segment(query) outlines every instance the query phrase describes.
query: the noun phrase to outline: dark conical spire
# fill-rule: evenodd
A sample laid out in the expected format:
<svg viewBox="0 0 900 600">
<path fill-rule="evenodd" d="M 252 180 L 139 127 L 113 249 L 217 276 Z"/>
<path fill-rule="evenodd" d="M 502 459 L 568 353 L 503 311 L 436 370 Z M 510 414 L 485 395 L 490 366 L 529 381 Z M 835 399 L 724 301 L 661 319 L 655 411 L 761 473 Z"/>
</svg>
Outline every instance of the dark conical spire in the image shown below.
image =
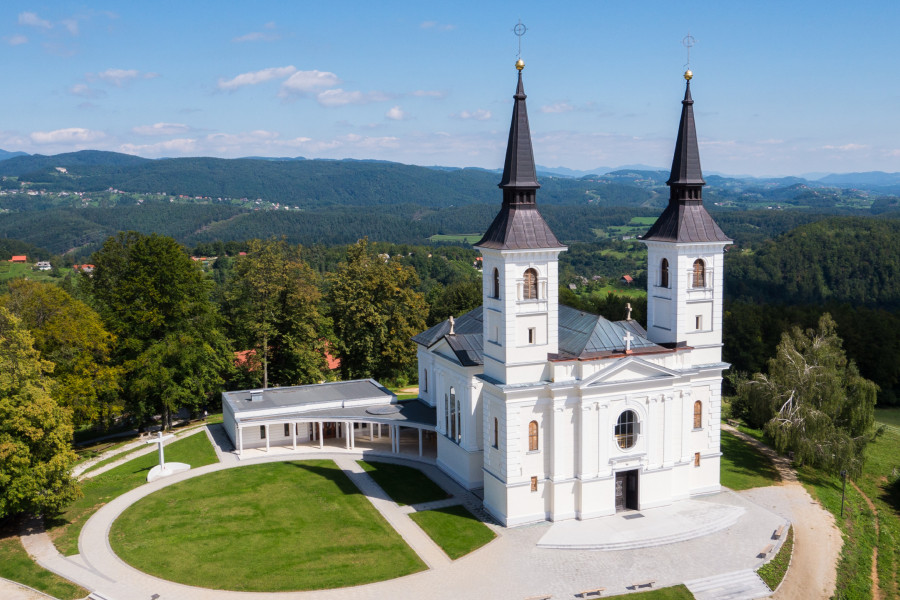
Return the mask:
<svg viewBox="0 0 900 600">
<path fill-rule="evenodd" d="M 536 206 L 536 191 L 540 186 L 537 180 L 522 78 L 524 63 L 520 60 L 516 65 L 519 73 L 502 179 L 499 186 L 503 191 L 503 203 L 501 209 L 480 241 L 475 246 L 496 249 L 538 249 L 563 247 L 539 213 Z"/>
<path fill-rule="evenodd" d="M 526 104 L 526 96 L 523 85 L 522 72 L 519 69 L 517 89 L 514 98 L 514 104 L 502 179 L 499 185 L 502 188 L 525 188 L 536 189 L 540 187 L 537 181 Z"/>
<path fill-rule="evenodd" d="M 690 91 L 690 78 L 686 83 L 686 87 L 676 144 L 670 177 L 666 184 L 671 186 L 680 185 L 705 185 L 701 170 L 699 151 L 695 126 L 693 110 L 693 102 Z"/>
<path fill-rule="evenodd" d="M 685 73 L 686 87 L 670 177 L 666 183 L 670 188 L 669 204 L 642 240 L 648 240 L 674 242 L 727 242 L 731 241 L 722 231 L 706 210 L 702 202 L 702 187 L 706 183 L 702 176 L 699 151 L 693 113 L 693 102 L 690 91 L 691 70 Z"/>
</svg>

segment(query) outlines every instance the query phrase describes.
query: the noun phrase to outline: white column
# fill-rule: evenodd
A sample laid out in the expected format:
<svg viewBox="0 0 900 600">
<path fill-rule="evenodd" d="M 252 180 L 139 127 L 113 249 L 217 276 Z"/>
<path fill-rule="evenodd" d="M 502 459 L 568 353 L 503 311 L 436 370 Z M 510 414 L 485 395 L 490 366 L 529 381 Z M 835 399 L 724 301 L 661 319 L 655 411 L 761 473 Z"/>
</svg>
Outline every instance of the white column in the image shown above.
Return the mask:
<svg viewBox="0 0 900 600">
<path fill-rule="evenodd" d="M 270 447 L 270 435 L 269 426 L 268 424 L 263 427 L 265 427 L 266 447 L 266 451 L 268 454 Z"/>
<path fill-rule="evenodd" d="M 297 423 L 295 422 L 291 422 L 290 424 L 292 436 L 292 442 L 293 450 L 297 449 L 296 435 L 297 427 Z"/>
<path fill-rule="evenodd" d="M 423 455 L 423 444 L 422 429 L 420 428 L 416 431 L 418 431 L 418 453 L 421 458 Z"/>
<path fill-rule="evenodd" d="M 238 456 L 242 456 L 243 445 L 242 440 L 242 434 L 243 426 L 238 425 Z"/>
<path fill-rule="evenodd" d="M 319 449 L 323 449 L 323 422 L 319 421 L 321 422 L 318 422 L 318 429 Z"/>
<path fill-rule="evenodd" d="M 374 442 L 374 423 L 370 422 L 369 423 L 369 432 L 370 442 Z"/>
<path fill-rule="evenodd" d="M 349 423 L 348 428 L 350 447 L 351 449 L 355 449 L 355 423 Z"/>
<path fill-rule="evenodd" d="M 346 422 L 343 426 L 344 427 L 345 449 L 351 449 L 351 429 L 347 426 Z"/>
</svg>

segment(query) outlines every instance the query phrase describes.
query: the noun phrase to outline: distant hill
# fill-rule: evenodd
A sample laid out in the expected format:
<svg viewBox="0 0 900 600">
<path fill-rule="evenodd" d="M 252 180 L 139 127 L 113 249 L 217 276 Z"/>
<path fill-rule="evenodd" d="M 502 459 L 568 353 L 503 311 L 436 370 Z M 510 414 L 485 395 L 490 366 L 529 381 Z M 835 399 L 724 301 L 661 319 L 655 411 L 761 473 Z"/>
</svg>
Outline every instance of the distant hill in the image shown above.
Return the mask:
<svg viewBox="0 0 900 600">
<path fill-rule="evenodd" d="M 818 182 L 828 185 L 844 187 L 853 186 L 858 187 L 881 186 L 896 186 L 900 185 L 900 173 L 888 173 L 880 171 L 838 174 L 831 174 L 819 179 Z"/>
<path fill-rule="evenodd" d="M 0 161 L 6 160 L 12 158 L 19 156 L 27 156 L 27 153 L 19 151 L 11 152 L 0 149 Z"/>
<path fill-rule="evenodd" d="M 131 166 L 152 162 L 152 160 L 126 154 L 102 151 L 87 150 L 48 156 L 39 154 L 33 155 L 24 154 L 0 161 L 0 175 L 7 176 L 20 176 L 30 173 L 54 169 L 58 167 L 72 168 L 76 167 L 93 166 L 118 167 Z"/>
</svg>

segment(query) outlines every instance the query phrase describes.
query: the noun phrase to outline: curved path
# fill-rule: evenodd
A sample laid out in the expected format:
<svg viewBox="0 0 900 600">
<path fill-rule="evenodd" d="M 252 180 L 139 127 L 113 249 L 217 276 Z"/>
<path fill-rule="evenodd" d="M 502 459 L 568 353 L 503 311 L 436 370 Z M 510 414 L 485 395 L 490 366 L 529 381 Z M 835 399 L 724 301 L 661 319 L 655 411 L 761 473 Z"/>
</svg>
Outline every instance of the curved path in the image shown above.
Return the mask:
<svg viewBox="0 0 900 600">
<path fill-rule="evenodd" d="M 757 567 L 761 562 L 754 556 L 770 533 L 758 523 L 778 517 L 729 491 L 705 498 L 709 502 L 736 503 L 746 508 L 747 516 L 730 528 L 704 537 L 664 546 L 608 552 L 543 549 L 536 544 L 552 524 L 544 523 L 511 529 L 495 528 L 499 538 L 455 562 L 430 553 L 425 547 L 434 542 L 412 539 L 404 530 L 403 519 L 398 517 L 395 527 L 431 566 L 429 570 L 397 579 L 350 588 L 303 592 L 267 593 L 234 592 L 197 588 L 159 579 L 135 569 L 117 557 L 109 547 L 108 536 L 112 524 L 122 511 L 140 498 L 174 483 L 223 469 L 264 462 L 321 458 L 331 459 L 344 466 L 364 456 L 360 452 L 347 451 L 275 456 L 241 461 L 226 460 L 147 484 L 120 496 L 98 510 L 85 525 L 79 539 L 80 555 L 64 558 L 55 549 L 46 534 L 37 530 L 23 537 L 23 544 L 41 565 L 112 600 L 127 600 L 156 597 L 160 600 L 251 600 L 276 598 L 280 600 L 389 598 L 396 599 L 520 598 L 549 593 L 558 598 L 569 597 L 581 590 L 606 586 L 606 594 L 625 593 L 634 582 L 654 578 L 660 587 L 700 578 Z M 414 464 L 466 504 L 481 502 L 429 463 L 367 453 L 365 457 Z M 377 508 L 378 490 L 370 496 Z"/>
<path fill-rule="evenodd" d="M 789 459 L 780 455 L 772 449 L 729 425 L 723 424 L 722 428 L 731 432 L 758 449 L 772 460 L 782 479 L 780 484 L 772 486 L 747 490 L 739 493 L 760 505 L 780 514 L 792 522 L 794 530 L 794 549 L 790 567 L 781 585 L 773 597 L 777 599 L 828 599 L 833 595 L 836 584 L 836 570 L 843 542 L 841 533 L 835 523 L 834 516 L 813 499 L 799 481 Z"/>
</svg>

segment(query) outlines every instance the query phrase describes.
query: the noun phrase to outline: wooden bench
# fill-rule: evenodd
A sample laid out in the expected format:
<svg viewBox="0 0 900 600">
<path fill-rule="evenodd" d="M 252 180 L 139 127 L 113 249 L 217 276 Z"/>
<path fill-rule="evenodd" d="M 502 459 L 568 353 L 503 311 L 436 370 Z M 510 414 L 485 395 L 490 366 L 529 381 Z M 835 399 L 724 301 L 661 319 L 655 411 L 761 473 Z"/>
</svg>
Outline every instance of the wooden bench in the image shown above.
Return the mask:
<svg viewBox="0 0 900 600">
<path fill-rule="evenodd" d="M 735 428 L 738 428 L 741 424 L 737 421 L 732 419 L 727 419 L 727 423 L 731 426 Z"/>
<path fill-rule="evenodd" d="M 652 580 L 647 580 L 639 582 L 632 584 L 632 589 L 636 590 L 643 587 L 650 587 L 652 588 L 656 581 L 651 579 Z"/>
<path fill-rule="evenodd" d="M 582 598 L 586 598 L 593 595 L 598 597 L 602 595 L 606 588 L 604 587 L 597 588 L 588 590 L 584 590 L 575 595 Z"/>
<path fill-rule="evenodd" d="M 769 544 L 759 552 L 757 556 L 763 558 L 765 558 L 770 553 L 771 553 L 774 548 L 774 544 Z"/>
<path fill-rule="evenodd" d="M 785 526 L 781 525 L 775 531 L 773 535 L 773 539 L 780 539 L 782 536 L 784 532 Z"/>
</svg>

